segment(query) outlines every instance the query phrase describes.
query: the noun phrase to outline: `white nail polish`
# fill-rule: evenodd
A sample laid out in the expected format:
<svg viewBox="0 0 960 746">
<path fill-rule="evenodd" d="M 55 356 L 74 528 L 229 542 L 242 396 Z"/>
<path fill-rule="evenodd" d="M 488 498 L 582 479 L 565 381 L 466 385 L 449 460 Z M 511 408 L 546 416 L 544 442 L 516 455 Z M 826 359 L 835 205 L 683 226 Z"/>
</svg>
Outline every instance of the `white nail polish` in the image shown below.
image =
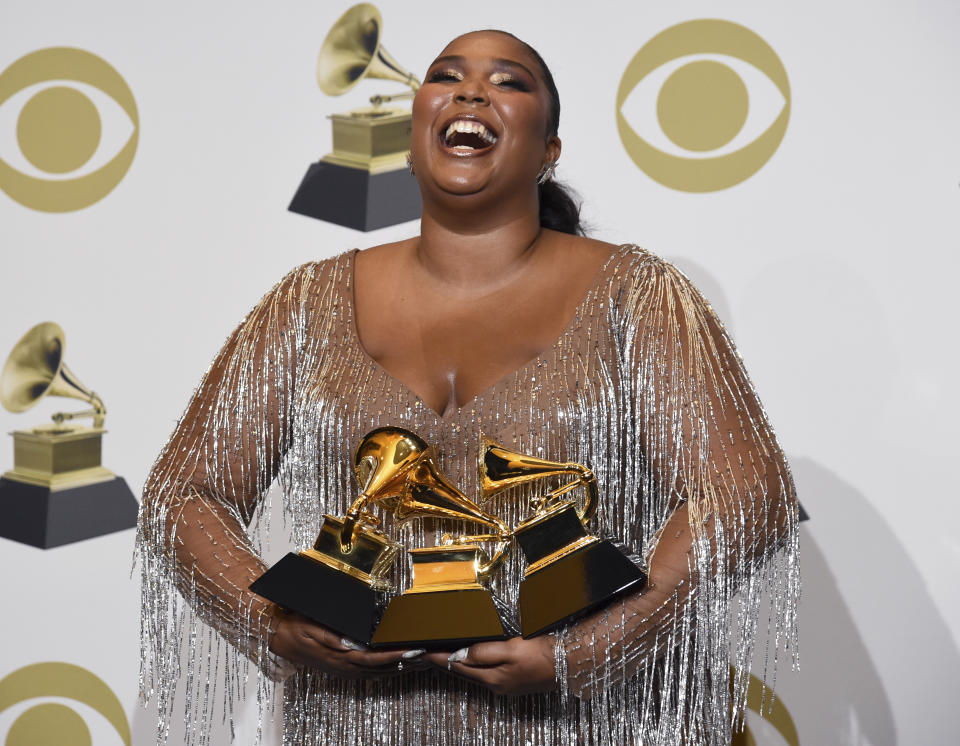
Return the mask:
<svg viewBox="0 0 960 746">
<path fill-rule="evenodd" d="M 341 639 L 341 646 L 350 650 L 365 650 L 368 648 L 345 637 Z"/>
<path fill-rule="evenodd" d="M 456 651 L 449 656 L 448 661 L 452 663 L 455 662 L 461 662 L 466 659 L 469 653 L 469 647 L 465 647 Z"/>
<path fill-rule="evenodd" d="M 422 655 L 426 652 L 426 649 L 415 649 L 404 652 L 401 656 L 401 658 L 408 660 L 416 658 Z"/>
</svg>

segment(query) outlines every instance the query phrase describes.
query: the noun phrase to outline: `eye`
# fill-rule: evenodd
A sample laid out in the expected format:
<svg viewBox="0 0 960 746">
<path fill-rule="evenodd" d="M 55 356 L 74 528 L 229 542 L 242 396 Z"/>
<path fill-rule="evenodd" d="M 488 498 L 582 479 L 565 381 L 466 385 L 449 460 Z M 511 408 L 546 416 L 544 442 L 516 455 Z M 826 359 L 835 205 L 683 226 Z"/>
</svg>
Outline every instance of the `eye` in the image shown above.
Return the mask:
<svg viewBox="0 0 960 746">
<path fill-rule="evenodd" d="M 499 87 L 509 88 L 522 91 L 526 91 L 530 89 L 525 82 L 508 73 L 497 72 L 490 76 L 491 83 Z"/>
<path fill-rule="evenodd" d="M 790 90 L 785 69 L 773 49 L 750 29 L 722 20 L 697 20 L 671 27 L 652 39 L 634 56 L 623 75 L 617 97 L 617 120 L 620 137 L 630 157 L 649 176 L 663 185 L 683 191 L 704 192 L 724 189 L 743 181 L 761 168 L 775 152 L 785 132 L 790 112 Z"/>
<path fill-rule="evenodd" d="M 132 92 L 117 71 L 102 59 L 86 51 L 72 48 L 50 48 L 31 53 L 16 61 L 0 74 L 0 188 L 16 201 L 28 207 L 45 212 L 66 212 L 84 208 L 102 199 L 122 180 L 131 164 L 138 144 L 139 118 Z"/>
<path fill-rule="evenodd" d="M 47 662 L 30 665 L 17 670 L 0 680 L 0 739 L 7 746 L 26 746 L 36 744 L 94 744 L 106 746 L 131 746 L 130 726 L 123 706 L 112 690 L 98 677 L 86 669 L 67 663 Z"/>
<path fill-rule="evenodd" d="M 455 82 L 463 80 L 463 75 L 457 71 L 453 70 L 439 70 L 430 74 L 428 81 L 432 83 L 437 82 L 448 82 L 453 81 Z"/>
</svg>

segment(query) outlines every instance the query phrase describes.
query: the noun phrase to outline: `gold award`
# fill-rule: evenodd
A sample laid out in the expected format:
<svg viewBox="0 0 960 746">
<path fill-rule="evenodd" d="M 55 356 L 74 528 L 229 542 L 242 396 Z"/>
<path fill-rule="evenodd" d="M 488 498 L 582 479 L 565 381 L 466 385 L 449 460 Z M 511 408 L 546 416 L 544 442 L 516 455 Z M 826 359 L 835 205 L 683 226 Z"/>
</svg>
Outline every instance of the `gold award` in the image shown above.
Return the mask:
<svg viewBox="0 0 960 746">
<path fill-rule="evenodd" d="M 590 469 L 580 463 L 551 461 L 513 451 L 484 436 L 479 453 L 479 468 L 482 493 L 486 499 L 510 487 L 542 479 L 569 476 L 573 479 L 532 502 L 533 515 L 515 528 L 513 534 L 528 562 L 519 591 L 520 628 L 525 638 L 553 630 L 628 591 L 641 589 L 646 584 L 647 575 L 611 543 L 589 534 L 583 529 L 595 513 L 598 494 L 596 478 Z M 560 499 L 577 488 L 586 488 L 587 496 L 583 508 L 578 511 L 575 501 Z"/>
<path fill-rule="evenodd" d="M 396 61 L 381 44 L 382 19 L 380 12 L 372 4 L 362 3 L 349 8 L 330 30 L 321 47 L 316 68 L 317 82 L 322 92 L 333 97 L 345 94 L 366 78 L 388 80 L 403 83 L 411 90 L 390 95 L 378 94 L 370 98 L 371 106 L 331 115 L 333 134 L 333 151 L 309 167 L 289 207 L 291 211 L 360 230 L 367 231 L 419 218 L 421 210 L 419 188 L 406 163 L 411 129 L 411 114 L 408 109 L 383 105 L 393 101 L 411 98 L 420 86 L 420 81 Z"/>
<path fill-rule="evenodd" d="M 101 398 L 81 382 L 65 363 L 65 334 L 60 326 L 52 322 L 44 322 L 30 329 L 13 348 L 0 374 L 0 405 L 14 413 L 26 411 L 48 396 L 74 398 L 87 402 L 91 408 L 80 412 L 58 412 L 52 416 L 53 424 L 13 432 L 14 446 L 14 467 L 0 477 L 0 535 L 31 545 L 47 548 L 133 527 L 136 521 L 137 503 L 125 481 L 101 465 L 102 438 L 107 410 Z M 74 419 L 92 417 L 92 427 L 68 423 Z"/>
<path fill-rule="evenodd" d="M 502 562 L 509 543 L 509 528 L 498 518 L 485 512 L 447 479 L 437 466 L 432 449 L 421 441 L 424 452 L 399 501 L 389 506 L 399 521 L 422 517 L 473 522 L 487 528 L 492 533 L 458 536 L 444 534 L 440 545 L 409 550 L 413 566 L 412 586 L 391 601 L 373 637 L 373 646 L 457 647 L 467 643 L 508 638 L 515 631 L 509 621 L 502 619 L 493 595 L 482 584 Z M 497 542 L 493 557 L 488 559 L 481 546 L 484 541 Z"/>
<path fill-rule="evenodd" d="M 391 605 L 383 619 L 387 624 L 374 635 L 385 592 L 391 590 L 389 575 L 401 546 L 378 528 L 380 520 L 372 509 L 376 506 L 393 514 L 398 522 L 424 517 L 477 521 L 496 529 L 504 549 L 506 527 L 496 519 L 487 515 L 453 486 L 437 466 L 433 449 L 414 433 L 394 426 L 375 429 L 362 438 L 356 450 L 353 467 L 361 491 L 342 519 L 326 514 L 314 547 L 287 555 L 250 586 L 252 591 L 288 609 L 294 610 L 360 643 L 390 645 L 408 641 L 395 639 L 399 635 L 416 639 L 420 629 L 439 620 L 424 617 L 419 603 Z M 484 577 L 499 559 L 483 564 L 479 547 L 450 539 L 450 546 L 411 551 L 415 566 L 430 565 L 430 571 L 417 572 L 416 591 L 433 590 L 465 593 L 471 600 L 490 593 L 476 582 L 465 582 L 467 555 L 473 555 L 478 576 Z M 456 630 L 456 603 L 447 596 L 450 617 L 439 619 L 442 630 Z M 492 598 L 488 601 L 502 635 Z"/>
</svg>

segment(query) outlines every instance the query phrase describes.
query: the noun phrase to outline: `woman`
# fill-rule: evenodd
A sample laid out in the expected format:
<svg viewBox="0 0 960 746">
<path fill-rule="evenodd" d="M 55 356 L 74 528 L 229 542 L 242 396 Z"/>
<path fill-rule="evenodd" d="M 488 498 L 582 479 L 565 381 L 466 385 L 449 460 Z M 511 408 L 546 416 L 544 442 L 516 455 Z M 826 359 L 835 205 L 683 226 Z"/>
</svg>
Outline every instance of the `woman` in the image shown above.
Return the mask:
<svg viewBox="0 0 960 746">
<path fill-rule="evenodd" d="M 194 615 L 212 626 L 258 666 L 257 695 L 264 701 L 269 679 L 283 680 L 286 743 L 460 744 L 485 743 L 724 744 L 742 710 L 746 678 L 730 681 L 729 664 L 749 670 L 761 593 L 770 590 L 779 642 L 791 640 L 798 589 L 795 496 L 786 463 L 732 344 L 707 304 L 678 271 L 635 246 L 614 246 L 580 237 L 576 206 L 548 177 L 560 155 L 558 94 L 549 71 L 535 50 L 507 33 L 484 31 L 458 37 L 434 60 L 414 101 L 410 160 L 424 198 L 420 237 L 299 267 L 272 290 L 227 340 L 154 468 L 145 490 L 140 531 L 145 617 L 144 640 L 163 714 L 169 710 L 183 624 L 176 587 L 188 598 L 192 657 L 186 684 L 199 732 L 204 732 L 211 698 L 205 672 L 219 656 L 218 638 L 195 625 Z M 343 515 L 356 493 L 349 470 L 353 447 L 368 430 L 388 424 L 409 428 L 437 447 L 444 471 L 468 494 L 476 491 L 475 464 L 481 431 L 519 451 L 591 464 L 601 486 L 601 503 L 590 530 L 622 542 L 649 559 L 651 585 L 554 635 L 479 644 L 454 652 L 371 651 L 251 594 L 247 586 L 265 570 L 245 530 L 278 475 L 293 536 L 300 547 L 312 543 L 323 512 Z M 518 491 L 487 506 L 513 526 L 526 517 L 529 491 Z M 512 605 L 523 569 L 514 556 L 494 581 L 494 590 Z M 245 671 L 231 658 L 226 670 L 228 699 L 242 689 Z M 408 547 L 435 543 L 437 536 L 418 523 L 404 536 Z"/>
</svg>

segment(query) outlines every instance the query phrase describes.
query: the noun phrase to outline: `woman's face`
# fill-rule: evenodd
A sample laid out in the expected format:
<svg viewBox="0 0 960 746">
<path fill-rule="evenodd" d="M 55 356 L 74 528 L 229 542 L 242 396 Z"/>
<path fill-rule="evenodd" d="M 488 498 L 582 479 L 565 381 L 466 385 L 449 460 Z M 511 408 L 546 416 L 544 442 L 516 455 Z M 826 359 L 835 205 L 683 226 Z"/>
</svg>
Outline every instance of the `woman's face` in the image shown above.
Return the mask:
<svg viewBox="0 0 960 746">
<path fill-rule="evenodd" d="M 473 194 L 492 188 L 496 193 L 534 189 L 537 174 L 545 161 L 559 157 L 560 141 L 556 136 L 549 136 L 550 99 L 537 62 L 520 42 L 507 35 L 493 32 L 475 32 L 454 39 L 429 67 L 422 86 L 414 98 L 411 143 L 412 161 L 422 188 L 457 195 Z"/>
</svg>

